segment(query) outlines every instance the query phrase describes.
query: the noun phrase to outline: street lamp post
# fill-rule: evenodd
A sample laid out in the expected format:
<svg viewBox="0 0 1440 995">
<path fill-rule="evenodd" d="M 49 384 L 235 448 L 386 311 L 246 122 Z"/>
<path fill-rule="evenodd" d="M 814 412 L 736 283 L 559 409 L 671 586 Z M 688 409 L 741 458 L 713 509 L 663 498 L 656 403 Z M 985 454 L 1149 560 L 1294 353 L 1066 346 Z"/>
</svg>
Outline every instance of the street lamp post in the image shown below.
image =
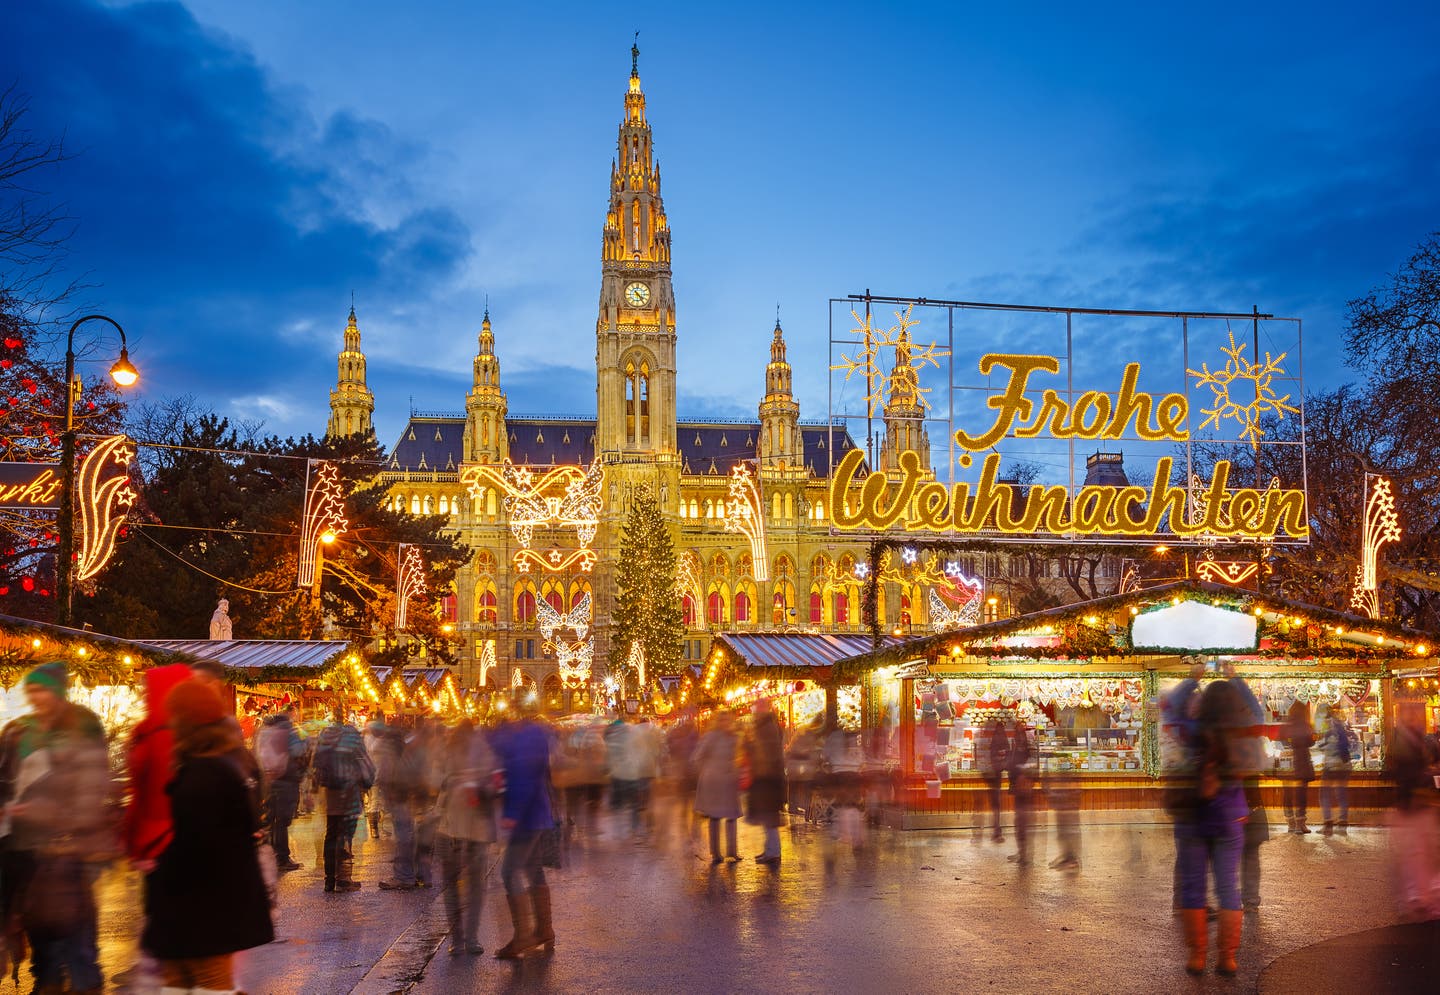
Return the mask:
<svg viewBox="0 0 1440 995">
<path fill-rule="evenodd" d="M 122 345 L 120 356 L 108 372 L 116 384 L 123 387 L 132 386 L 138 379 L 138 372 L 130 362 L 125 332 L 117 322 L 105 315 L 93 314 L 78 318 L 69 329 L 65 359 L 65 379 L 66 401 L 61 463 L 62 485 L 58 517 L 57 585 L 57 624 L 70 626 L 72 615 L 72 578 L 74 554 L 74 515 L 75 451 L 74 408 L 79 398 L 75 373 L 74 336 L 79 326 L 87 321 L 98 320 L 108 323 L 119 333 Z"/>
</svg>

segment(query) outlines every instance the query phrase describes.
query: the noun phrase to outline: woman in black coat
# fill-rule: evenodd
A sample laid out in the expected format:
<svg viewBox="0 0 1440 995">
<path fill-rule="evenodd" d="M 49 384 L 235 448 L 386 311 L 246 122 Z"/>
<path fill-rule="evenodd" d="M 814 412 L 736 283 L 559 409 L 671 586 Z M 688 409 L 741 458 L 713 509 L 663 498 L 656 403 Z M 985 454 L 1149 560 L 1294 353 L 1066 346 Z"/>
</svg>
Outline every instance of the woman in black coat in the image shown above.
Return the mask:
<svg viewBox="0 0 1440 995">
<path fill-rule="evenodd" d="M 233 953 L 273 941 L 268 895 L 257 857 L 258 814 L 254 809 L 244 775 L 231 756 L 239 736 L 216 692 L 192 679 L 179 684 L 166 699 L 175 738 L 176 773 L 169 787 L 174 830 L 172 841 L 161 855 L 150 881 L 142 946 L 160 960 L 165 986 L 225 991 L 234 989 Z"/>
</svg>

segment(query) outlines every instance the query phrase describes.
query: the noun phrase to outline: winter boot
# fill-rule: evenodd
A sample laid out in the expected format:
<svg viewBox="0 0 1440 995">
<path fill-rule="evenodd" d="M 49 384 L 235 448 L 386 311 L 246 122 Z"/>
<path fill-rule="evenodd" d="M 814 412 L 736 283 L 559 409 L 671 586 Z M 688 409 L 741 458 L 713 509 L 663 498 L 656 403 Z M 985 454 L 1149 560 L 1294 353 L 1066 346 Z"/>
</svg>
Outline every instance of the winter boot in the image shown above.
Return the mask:
<svg viewBox="0 0 1440 995">
<path fill-rule="evenodd" d="M 513 934 L 511 940 L 494 955 L 498 959 L 519 959 L 523 957 L 535 947 L 536 943 L 530 918 L 530 896 L 522 894 L 518 895 L 506 894 L 513 925 Z"/>
<path fill-rule="evenodd" d="M 1217 938 L 1217 972 L 1223 975 L 1232 976 L 1237 973 L 1236 954 L 1240 945 L 1243 915 L 1243 911 L 1222 909 L 1219 916 L 1219 928 Z"/>
<path fill-rule="evenodd" d="M 1334 830 L 1334 826 L 1333 822 L 1327 820 L 1323 824 L 1321 835 L 1328 837 L 1332 835 Z"/>
<path fill-rule="evenodd" d="M 530 894 L 533 906 L 535 921 L 535 942 L 543 946 L 546 953 L 553 952 L 555 941 L 551 913 L 551 894 L 548 886 L 539 886 L 531 889 Z"/>
<path fill-rule="evenodd" d="M 1205 971 L 1208 949 L 1208 921 L 1205 909 L 1187 909 L 1181 909 L 1181 918 L 1188 955 L 1186 971 L 1193 975 L 1201 975 Z"/>
<path fill-rule="evenodd" d="M 339 859 L 337 869 L 337 878 L 334 890 L 338 892 L 351 892 L 361 889 L 361 884 L 354 880 L 353 874 L 354 862 L 352 856 L 346 855 Z"/>
</svg>

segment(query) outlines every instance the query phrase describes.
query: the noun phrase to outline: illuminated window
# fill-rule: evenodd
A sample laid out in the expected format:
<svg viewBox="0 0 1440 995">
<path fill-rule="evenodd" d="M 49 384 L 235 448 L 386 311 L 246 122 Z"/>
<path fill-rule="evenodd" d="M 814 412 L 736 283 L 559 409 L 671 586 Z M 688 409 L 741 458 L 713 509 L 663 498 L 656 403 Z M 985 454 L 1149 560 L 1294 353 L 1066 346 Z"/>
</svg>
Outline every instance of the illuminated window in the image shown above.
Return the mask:
<svg viewBox="0 0 1440 995">
<path fill-rule="evenodd" d="M 722 624 L 726 622 L 726 595 L 721 589 L 713 589 L 707 599 L 707 613 L 708 621 L 712 624 Z"/>
<path fill-rule="evenodd" d="M 483 624 L 493 625 L 498 624 L 497 596 L 492 584 L 480 593 L 477 599 L 477 621 Z"/>
<path fill-rule="evenodd" d="M 810 593 L 810 624 L 818 626 L 823 624 L 823 596 L 817 588 Z"/>
<path fill-rule="evenodd" d="M 696 625 L 696 608 L 694 599 L 691 594 L 686 594 L 682 600 L 682 607 L 684 626 L 692 628 Z"/>
<path fill-rule="evenodd" d="M 751 621 L 751 600 L 747 593 L 743 590 L 738 592 L 735 597 L 735 618 L 737 622 L 747 623 Z"/>
<path fill-rule="evenodd" d="M 515 596 L 514 622 L 523 626 L 533 626 L 536 619 L 536 595 L 532 581 L 521 581 Z"/>
<path fill-rule="evenodd" d="M 689 501 L 690 517 L 693 519 L 699 517 L 699 505 L 697 499 L 693 498 Z"/>
<path fill-rule="evenodd" d="M 847 594 L 843 592 L 836 592 L 834 599 L 834 617 L 836 626 L 843 626 L 849 624 L 849 598 Z"/>
</svg>

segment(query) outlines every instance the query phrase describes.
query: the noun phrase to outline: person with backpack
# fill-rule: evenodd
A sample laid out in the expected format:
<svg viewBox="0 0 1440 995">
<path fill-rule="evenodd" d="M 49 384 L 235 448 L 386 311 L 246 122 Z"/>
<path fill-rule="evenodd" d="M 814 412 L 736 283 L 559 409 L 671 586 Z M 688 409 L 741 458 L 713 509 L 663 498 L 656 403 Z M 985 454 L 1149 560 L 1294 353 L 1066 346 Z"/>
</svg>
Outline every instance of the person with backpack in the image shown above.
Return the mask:
<svg viewBox="0 0 1440 995">
<path fill-rule="evenodd" d="M 346 893 L 358 890 L 361 886 L 353 877 L 352 841 L 363 812 L 363 795 L 375 782 L 375 768 L 358 730 L 344 720 L 343 713 L 337 708 L 331 725 L 319 734 L 314 759 L 314 785 L 323 795 L 326 812 L 326 830 L 324 840 L 325 891 Z"/>
<path fill-rule="evenodd" d="M 291 858 L 289 828 L 296 815 L 300 796 L 300 784 L 306 770 L 307 746 L 293 723 L 294 706 L 287 706 L 281 710 L 266 717 L 256 740 L 256 752 L 261 768 L 265 786 L 265 820 L 268 839 L 274 851 L 278 871 L 282 873 L 300 869 L 301 865 Z"/>
<path fill-rule="evenodd" d="M 1338 829 L 1340 835 L 1348 835 L 1348 784 L 1353 766 L 1352 752 L 1353 738 L 1346 725 L 1343 711 L 1337 705 L 1329 710 L 1326 727 L 1319 743 L 1322 750 L 1322 765 L 1320 794 L 1323 824 L 1322 836 L 1330 836 Z"/>
</svg>

